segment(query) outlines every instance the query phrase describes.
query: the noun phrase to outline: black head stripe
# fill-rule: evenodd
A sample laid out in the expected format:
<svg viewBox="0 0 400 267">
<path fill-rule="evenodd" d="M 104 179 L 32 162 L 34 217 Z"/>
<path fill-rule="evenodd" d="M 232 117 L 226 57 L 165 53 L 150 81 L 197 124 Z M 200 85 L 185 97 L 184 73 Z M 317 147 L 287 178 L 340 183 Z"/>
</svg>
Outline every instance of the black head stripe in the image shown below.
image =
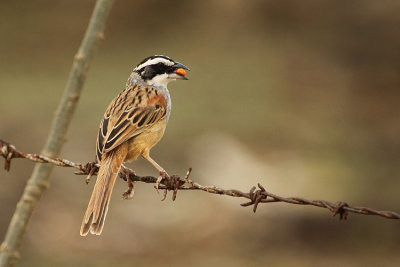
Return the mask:
<svg viewBox="0 0 400 267">
<path fill-rule="evenodd" d="M 152 56 L 148 57 L 138 64 L 135 70 L 144 80 L 150 80 L 154 78 L 155 76 L 166 73 L 170 73 L 172 70 L 172 65 L 176 62 L 170 58 L 166 56 L 163 56 L 159 55 L 157 56 Z M 157 59 L 162 59 L 166 60 L 171 63 L 162 62 L 164 61 L 157 62 Z M 146 65 L 146 62 L 151 63 L 152 60 L 156 62 L 150 65 Z"/>
<path fill-rule="evenodd" d="M 150 80 L 156 76 L 157 75 L 170 72 L 171 66 L 168 66 L 161 62 L 153 65 L 149 65 L 138 70 L 138 72 L 141 76 L 142 78 L 146 80 Z"/>
</svg>

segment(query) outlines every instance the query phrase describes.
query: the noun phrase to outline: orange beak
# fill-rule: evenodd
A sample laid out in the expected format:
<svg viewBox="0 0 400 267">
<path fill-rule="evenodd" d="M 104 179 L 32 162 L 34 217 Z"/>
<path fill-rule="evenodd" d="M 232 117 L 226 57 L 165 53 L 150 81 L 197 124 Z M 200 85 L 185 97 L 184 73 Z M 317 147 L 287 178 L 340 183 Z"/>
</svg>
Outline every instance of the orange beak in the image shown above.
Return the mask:
<svg viewBox="0 0 400 267">
<path fill-rule="evenodd" d="M 179 68 L 175 70 L 175 73 L 184 77 L 186 76 L 186 72 L 183 68 Z"/>
</svg>

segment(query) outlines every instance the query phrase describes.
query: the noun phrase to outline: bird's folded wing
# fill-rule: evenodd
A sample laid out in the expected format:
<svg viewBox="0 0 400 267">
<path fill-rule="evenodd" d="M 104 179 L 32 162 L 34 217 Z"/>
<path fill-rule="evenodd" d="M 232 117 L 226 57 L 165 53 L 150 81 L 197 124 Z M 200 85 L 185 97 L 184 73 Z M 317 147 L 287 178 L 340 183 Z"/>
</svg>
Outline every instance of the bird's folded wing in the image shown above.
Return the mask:
<svg viewBox="0 0 400 267">
<path fill-rule="evenodd" d="M 151 88 L 136 88 L 135 90 L 121 93 L 109 106 L 100 125 L 97 141 L 97 160 L 100 161 L 102 154 L 111 151 L 116 147 L 147 129 L 162 119 L 166 113 L 166 102 L 163 96 Z"/>
</svg>

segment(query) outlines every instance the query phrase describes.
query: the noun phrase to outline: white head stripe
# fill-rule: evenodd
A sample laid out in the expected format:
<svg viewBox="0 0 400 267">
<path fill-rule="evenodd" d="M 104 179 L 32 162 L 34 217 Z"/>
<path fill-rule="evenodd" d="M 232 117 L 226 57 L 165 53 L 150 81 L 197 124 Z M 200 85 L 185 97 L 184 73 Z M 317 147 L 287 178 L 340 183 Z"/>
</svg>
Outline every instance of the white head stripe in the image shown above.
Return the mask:
<svg viewBox="0 0 400 267">
<path fill-rule="evenodd" d="M 135 70 L 138 70 L 146 66 L 151 65 L 157 64 L 161 62 L 168 66 L 170 66 L 174 65 L 174 62 L 170 60 L 164 58 L 158 57 L 147 61 L 136 67 Z"/>
</svg>

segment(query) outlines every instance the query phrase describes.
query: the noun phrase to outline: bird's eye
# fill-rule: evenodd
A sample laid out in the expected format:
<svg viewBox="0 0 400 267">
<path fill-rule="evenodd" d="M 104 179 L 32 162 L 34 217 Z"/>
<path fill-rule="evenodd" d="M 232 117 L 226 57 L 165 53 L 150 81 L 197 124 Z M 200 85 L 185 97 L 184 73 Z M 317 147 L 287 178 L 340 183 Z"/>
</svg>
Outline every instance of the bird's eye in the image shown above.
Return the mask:
<svg viewBox="0 0 400 267">
<path fill-rule="evenodd" d="M 163 64 L 161 62 L 156 65 L 159 67 L 161 67 Z"/>
</svg>

